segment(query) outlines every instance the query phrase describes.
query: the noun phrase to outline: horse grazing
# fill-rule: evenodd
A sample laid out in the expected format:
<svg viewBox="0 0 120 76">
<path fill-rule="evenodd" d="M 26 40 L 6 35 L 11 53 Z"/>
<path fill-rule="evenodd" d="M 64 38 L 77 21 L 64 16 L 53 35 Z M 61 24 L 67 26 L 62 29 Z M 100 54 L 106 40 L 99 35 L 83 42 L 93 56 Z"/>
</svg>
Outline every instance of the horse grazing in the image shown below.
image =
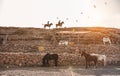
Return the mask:
<svg viewBox="0 0 120 76">
<path fill-rule="evenodd" d="M 82 50 L 81 56 L 84 56 L 86 61 L 86 67 L 87 69 L 89 64 L 90 66 L 90 62 L 94 61 L 92 62 L 94 62 L 94 66 L 97 68 L 98 57 L 94 55 L 89 54 L 83 51 Z"/>
<path fill-rule="evenodd" d="M 68 45 L 69 42 L 65 40 L 60 40 L 59 43 L 59 45 Z"/>
<path fill-rule="evenodd" d="M 55 66 L 59 65 L 58 64 L 58 54 L 50 54 L 48 53 L 43 57 L 42 62 L 42 66 L 49 66 L 49 62 L 50 60 L 54 60 Z"/>
<path fill-rule="evenodd" d="M 51 23 L 49 24 L 44 24 L 44 28 L 49 27 L 50 30 L 51 25 L 54 25 Z"/>
<path fill-rule="evenodd" d="M 106 55 L 104 55 L 92 53 L 91 55 L 93 56 L 97 56 L 98 57 L 98 61 L 102 62 L 100 61 L 102 61 L 104 66 L 106 66 Z"/>
<path fill-rule="evenodd" d="M 58 22 L 58 24 L 56 24 L 56 29 L 59 25 L 59 27 L 62 27 L 63 23 L 64 24 L 63 20 L 62 22 Z"/>
<path fill-rule="evenodd" d="M 104 44 L 108 43 L 111 44 L 111 41 L 109 37 L 103 37 L 103 42 Z"/>
</svg>

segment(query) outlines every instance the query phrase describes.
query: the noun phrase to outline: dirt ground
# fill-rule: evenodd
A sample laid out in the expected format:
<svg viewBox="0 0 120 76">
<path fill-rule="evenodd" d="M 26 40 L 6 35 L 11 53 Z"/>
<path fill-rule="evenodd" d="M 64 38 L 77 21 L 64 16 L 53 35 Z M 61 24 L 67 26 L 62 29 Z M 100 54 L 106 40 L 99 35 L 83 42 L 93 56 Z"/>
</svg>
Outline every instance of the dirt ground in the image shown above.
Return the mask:
<svg viewBox="0 0 120 76">
<path fill-rule="evenodd" d="M 0 68 L 0 76 L 120 76 L 120 66 L 111 66 L 101 67 L 95 68 L 91 67 L 87 69 L 84 68 L 86 67 L 70 66 L 68 67 L 64 66 L 60 66 L 58 67 L 30 67 L 14 68 Z"/>
</svg>

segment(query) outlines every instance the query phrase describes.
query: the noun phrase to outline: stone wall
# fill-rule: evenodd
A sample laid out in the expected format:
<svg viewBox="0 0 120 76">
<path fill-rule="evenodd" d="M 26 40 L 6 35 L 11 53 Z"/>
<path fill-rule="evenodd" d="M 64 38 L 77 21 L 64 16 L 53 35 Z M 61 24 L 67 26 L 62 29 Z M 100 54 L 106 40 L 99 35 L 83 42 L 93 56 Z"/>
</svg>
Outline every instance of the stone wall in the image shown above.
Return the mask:
<svg viewBox="0 0 120 76">
<path fill-rule="evenodd" d="M 47 53 L 0 53 L 0 62 L 1 66 L 12 66 L 10 65 L 19 66 L 38 66 L 42 65 L 42 60 L 43 56 Z M 81 60 L 79 55 L 65 53 L 63 54 L 58 54 L 59 56 L 58 65 L 75 65 L 78 64 L 76 65 L 80 64 L 80 62 Z M 51 66 L 53 63 L 51 60 L 50 62 Z"/>
<path fill-rule="evenodd" d="M 41 66 L 42 64 L 42 60 L 43 56 L 47 53 L 0 53 L 0 66 L 3 67 L 7 67 L 7 68 L 12 67 L 19 66 L 17 67 L 35 66 Z M 77 54 L 62 53 L 63 54 L 58 54 L 59 56 L 58 65 L 61 66 L 66 66 L 70 65 L 75 66 L 81 66 L 85 65 L 85 61 L 84 57 L 80 57 L 80 54 L 75 55 Z M 118 61 L 120 61 L 120 56 L 110 55 L 106 58 L 108 58 L 107 63 L 108 64 L 117 64 Z M 51 62 L 50 60 L 50 65 L 52 66 L 54 65 L 52 60 Z"/>
</svg>

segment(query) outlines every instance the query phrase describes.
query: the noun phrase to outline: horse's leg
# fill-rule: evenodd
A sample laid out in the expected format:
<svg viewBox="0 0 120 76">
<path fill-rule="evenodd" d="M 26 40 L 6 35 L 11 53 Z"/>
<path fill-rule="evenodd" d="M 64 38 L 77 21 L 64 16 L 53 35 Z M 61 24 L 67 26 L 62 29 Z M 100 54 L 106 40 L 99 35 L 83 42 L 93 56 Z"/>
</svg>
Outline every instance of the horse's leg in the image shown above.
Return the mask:
<svg viewBox="0 0 120 76">
<path fill-rule="evenodd" d="M 105 44 L 105 41 L 103 41 L 103 44 Z"/>
<path fill-rule="evenodd" d="M 104 66 L 106 66 L 106 57 L 104 57 Z"/>
<path fill-rule="evenodd" d="M 45 63 L 43 59 L 42 64 L 42 66 L 45 66 Z"/>
<path fill-rule="evenodd" d="M 97 68 L 97 61 L 94 61 L 94 65 L 95 63 L 94 67 Z"/>
<path fill-rule="evenodd" d="M 88 64 L 90 68 L 91 64 L 91 63 L 89 62 Z"/>
<path fill-rule="evenodd" d="M 58 59 L 57 61 L 57 59 L 53 60 L 55 61 L 55 66 L 57 66 Z"/>
<path fill-rule="evenodd" d="M 46 63 L 48 67 L 49 65 L 49 60 L 47 58 Z"/>
<path fill-rule="evenodd" d="M 57 26 L 56 27 L 57 29 Z"/>
<path fill-rule="evenodd" d="M 109 43 L 111 46 L 111 41 L 109 39 Z"/>
<path fill-rule="evenodd" d="M 88 63 L 86 59 L 86 70 L 88 67 Z"/>
<path fill-rule="evenodd" d="M 45 58 L 45 66 L 48 66 L 47 61 Z"/>
<path fill-rule="evenodd" d="M 46 61 L 43 57 L 42 64 L 42 66 L 46 66 Z"/>
</svg>

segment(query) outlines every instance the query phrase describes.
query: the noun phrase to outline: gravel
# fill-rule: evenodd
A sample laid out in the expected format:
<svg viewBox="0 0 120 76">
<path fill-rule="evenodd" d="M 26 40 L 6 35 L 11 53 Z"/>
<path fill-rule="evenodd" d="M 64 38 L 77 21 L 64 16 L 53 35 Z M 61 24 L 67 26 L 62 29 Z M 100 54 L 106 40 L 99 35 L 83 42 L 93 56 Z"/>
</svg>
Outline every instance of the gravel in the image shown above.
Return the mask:
<svg viewBox="0 0 120 76">
<path fill-rule="evenodd" d="M 75 67 L 70 66 L 68 67 L 64 67 L 58 66 L 60 67 L 31 67 L 15 68 L 11 68 L 5 69 L 7 68 L 1 68 L 0 71 L 0 76 L 120 76 L 120 66 L 113 66 L 101 67 L 95 68 L 91 67 L 87 69 L 86 69 L 83 67 L 77 67 L 79 66 Z"/>
</svg>

